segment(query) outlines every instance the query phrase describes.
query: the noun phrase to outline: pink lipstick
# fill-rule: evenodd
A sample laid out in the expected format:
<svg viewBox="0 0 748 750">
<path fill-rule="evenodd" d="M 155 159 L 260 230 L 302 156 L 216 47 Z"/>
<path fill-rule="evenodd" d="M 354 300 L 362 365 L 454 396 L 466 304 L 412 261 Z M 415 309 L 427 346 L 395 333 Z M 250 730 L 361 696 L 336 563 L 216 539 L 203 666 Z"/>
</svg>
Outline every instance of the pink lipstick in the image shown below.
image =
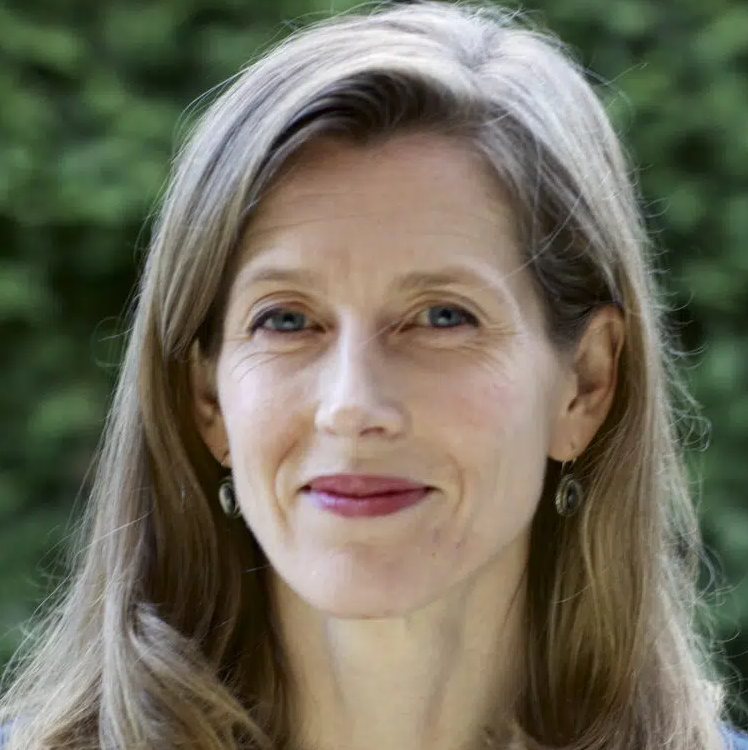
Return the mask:
<svg viewBox="0 0 748 750">
<path fill-rule="evenodd" d="M 304 489 L 307 497 L 318 508 L 346 517 L 371 517 L 388 515 L 414 505 L 424 499 L 431 490 L 429 486 L 400 478 L 349 474 L 340 474 L 319 477 L 311 481 Z"/>
</svg>

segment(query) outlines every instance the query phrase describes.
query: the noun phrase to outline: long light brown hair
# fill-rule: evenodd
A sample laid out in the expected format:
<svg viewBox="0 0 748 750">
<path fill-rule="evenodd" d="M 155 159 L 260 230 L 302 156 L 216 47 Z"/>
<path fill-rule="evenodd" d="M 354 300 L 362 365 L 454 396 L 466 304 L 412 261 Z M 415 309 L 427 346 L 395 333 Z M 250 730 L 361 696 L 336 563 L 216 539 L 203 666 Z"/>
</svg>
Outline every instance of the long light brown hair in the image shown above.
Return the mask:
<svg viewBox="0 0 748 750">
<path fill-rule="evenodd" d="M 495 6 L 422 2 L 335 17 L 297 32 L 238 75 L 205 112 L 176 159 L 135 301 L 126 353 L 107 423 L 71 577 L 51 612 L 41 623 L 3 701 L 5 719 L 17 717 L 12 749 L 278 748 L 291 746 L 283 653 L 277 648 L 262 569 L 267 562 L 243 523 L 224 518 L 216 499 L 221 470 L 197 435 L 189 404 L 188 361 L 195 342 L 214 356 L 220 349 L 222 309 L 239 242 L 268 183 L 301 146 L 325 134 L 366 143 L 408 130 L 425 130 L 455 137 L 480 153 L 513 203 L 524 254 L 544 303 L 549 337 L 558 347 L 572 347 L 597 306 L 616 303 L 624 312 L 627 330 L 618 387 L 610 417 L 576 465 L 587 492 L 581 514 L 564 520 L 554 512 L 551 497 L 559 469 L 549 461 L 546 488 L 533 524 L 528 574 L 526 679 L 511 727 L 518 747 L 552 746 L 617 750 L 718 750 L 725 698 L 705 624 L 697 576 L 702 547 L 677 428 L 685 392 L 677 380 L 634 187 L 618 138 L 583 71 L 556 39 Z"/>
</svg>

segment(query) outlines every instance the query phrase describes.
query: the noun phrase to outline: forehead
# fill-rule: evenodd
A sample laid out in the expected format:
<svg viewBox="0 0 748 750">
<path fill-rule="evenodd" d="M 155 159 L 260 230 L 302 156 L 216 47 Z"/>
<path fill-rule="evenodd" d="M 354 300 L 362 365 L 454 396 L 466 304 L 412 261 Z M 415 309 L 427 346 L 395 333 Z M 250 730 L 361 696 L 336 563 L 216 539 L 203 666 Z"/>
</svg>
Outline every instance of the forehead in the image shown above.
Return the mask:
<svg viewBox="0 0 748 750">
<path fill-rule="evenodd" d="M 491 222 L 501 229 L 508 228 L 512 218 L 508 203 L 483 160 L 462 141 L 442 135 L 426 133 L 413 133 L 393 137 L 380 143 L 361 145 L 334 138 L 318 139 L 306 145 L 292 157 L 262 196 L 250 226 L 251 234 L 294 223 L 298 216 L 313 217 L 315 209 L 333 200 L 344 205 L 376 203 L 376 208 L 406 214 L 417 209 L 473 215 L 475 219 Z"/>
<path fill-rule="evenodd" d="M 299 151 L 264 193 L 244 237 L 242 266 L 279 261 L 301 265 L 326 265 L 339 270 L 352 265 L 375 265 L 377 274 L 402 270 L 404 264 L 435 269 L 447 259 L 491 268 L 506 275 L 518 270 L 520 259 L 510 204 L 480 156 L 456 138 L 426 133 L 411 133 L 374 144 L 360 145 L 332 138 L 312 142 Z"/>
</svg>

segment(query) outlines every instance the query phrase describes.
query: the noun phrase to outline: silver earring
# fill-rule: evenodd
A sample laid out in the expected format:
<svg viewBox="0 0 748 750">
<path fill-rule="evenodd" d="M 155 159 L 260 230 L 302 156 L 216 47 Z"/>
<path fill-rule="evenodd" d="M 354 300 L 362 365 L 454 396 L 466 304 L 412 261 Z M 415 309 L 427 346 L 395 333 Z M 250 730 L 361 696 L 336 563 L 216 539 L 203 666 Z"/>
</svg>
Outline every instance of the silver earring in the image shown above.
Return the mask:
<svg viewBox="0 0 748 750">
<path fill-rule="evenodd" d="M 228 474 L 220 483 L 218 491 L 219 502 L 224 514 L 231 519 L 236 518 L 241 515 L 241 511 L 237 502 L 235 490 L 232 475 Z"/>
<path fill-rule="evenodd" d="M 562 469 L 562 475 L 557 488 L 555 496 L 555 506 L 559 515 L 563 517 L 571 517 L 579 510 L 583 503 L 584 499 L 584 494 L 582 486 L 575 477 L 571 469 L 567 472 L 563 472 L 567 462 L 564 462 Z M 572 462 L 572 468 L 575 461 L 574 459 Z"/>
</svg>

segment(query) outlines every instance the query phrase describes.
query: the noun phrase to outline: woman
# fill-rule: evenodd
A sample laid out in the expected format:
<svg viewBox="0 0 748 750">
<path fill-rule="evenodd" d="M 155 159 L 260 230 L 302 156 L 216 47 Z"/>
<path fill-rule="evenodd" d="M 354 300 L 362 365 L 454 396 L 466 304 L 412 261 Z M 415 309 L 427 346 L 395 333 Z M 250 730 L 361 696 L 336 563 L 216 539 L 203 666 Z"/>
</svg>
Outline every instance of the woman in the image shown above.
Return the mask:
<svg viewBox="0 0 748 750">
<path fill-rule="evenodd" d="M 713 750 L 746 742 L 723 724 L 727 701 L 706 644 L 693 630 L 699 533 L 675 431 L 674 376 L 627 164 L 605 113 L 582 74 L 555 40 L 494 9 L 426 2 L 329 20 L 293 36 L 237 77 L 207 112 L 178 158 L 139 289 L 128 348 L 104 440 L 75 576 L 4 701 L 8 748 L 145 748 L 444 749 L 561 747 Z"/>
</svg>

